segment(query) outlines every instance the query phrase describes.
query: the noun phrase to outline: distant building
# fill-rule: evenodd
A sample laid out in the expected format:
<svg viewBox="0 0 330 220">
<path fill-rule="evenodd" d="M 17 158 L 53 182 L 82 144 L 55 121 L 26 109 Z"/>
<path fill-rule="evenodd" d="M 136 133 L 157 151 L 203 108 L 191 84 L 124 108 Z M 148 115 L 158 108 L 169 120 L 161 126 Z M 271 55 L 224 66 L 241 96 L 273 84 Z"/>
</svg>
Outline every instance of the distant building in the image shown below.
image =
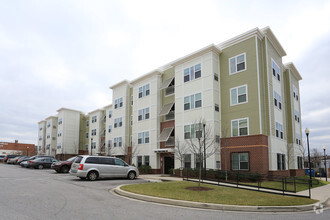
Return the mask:
<svg viewBox="0 0 330 220">
<path fill-rule="evenodd" d="M 31 156 L 35 155 L 36 153 L 35 145 L 33 144 L 19 143 L 16 139 L 14 143 L 10 142 L 0 142 L 0 154 L 4 155 L 11 154 L 15 154 Z"/>
</svg>

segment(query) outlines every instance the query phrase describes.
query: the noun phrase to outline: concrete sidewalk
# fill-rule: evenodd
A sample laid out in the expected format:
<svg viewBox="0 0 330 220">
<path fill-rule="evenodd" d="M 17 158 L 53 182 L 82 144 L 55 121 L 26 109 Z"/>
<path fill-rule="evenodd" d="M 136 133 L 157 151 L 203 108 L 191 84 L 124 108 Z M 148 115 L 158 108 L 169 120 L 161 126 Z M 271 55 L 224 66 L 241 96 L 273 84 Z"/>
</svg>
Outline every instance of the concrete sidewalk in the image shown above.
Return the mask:
<svg viewBox="0 0 330 220">
<path fill-rule="evenodd" d="M 121 190 L 119 186 L 112 191 L 122 196 L 123 196 L 140 200 L 159 203 L 173 205 L 188 207 L 196 208 L 209 209 L 219 210 L 234 211 L 257 212 L 293 212 L 312 211 L 316 211 L 322 209 L 327 206 L 330 206 L 330 184 L 318 188 L 312 189 L 312 198 L 320 201 L 314 204 L 309 205 L 291 206 L 243 206 L 229 205 L 215 204 L 195 202 L 186 201 L 170 199 L 149 196 L 137 194 L 132 193 Z M 141 175 L 138 177 L 151 182 L 172 181 L 182 181 L 182 178 L 172 177 L 168 175 Z M 309 191 L 307 190 L 297 193 L 298 195 L 302 195 L 309 196 Z"/>
</svg>

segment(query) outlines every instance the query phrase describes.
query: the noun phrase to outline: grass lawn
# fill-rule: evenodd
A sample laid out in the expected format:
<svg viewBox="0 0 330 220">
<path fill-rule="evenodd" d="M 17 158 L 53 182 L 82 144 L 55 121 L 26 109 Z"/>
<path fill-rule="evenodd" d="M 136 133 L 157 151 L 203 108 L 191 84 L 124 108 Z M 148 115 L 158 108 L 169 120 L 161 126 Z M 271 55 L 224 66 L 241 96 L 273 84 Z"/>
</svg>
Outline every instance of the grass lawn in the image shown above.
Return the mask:
<svg viewBox="0 0 330 220">
<path fill-rule="evenodd" d="M 261 187 L 265 187 L 270 188 L 282 190 L 283 187 L 282 182 L 270 181 L 262 181 L 261 186 Z M 298 178 L 296 181 L 296 190 L 297 192 L 305 190 L 308 190 L 308 184 L 304 183 L 304 185 L 301 180 L 300 182 Z M 329 184 L 329 183 L 326 182 L 321 180 L 317 181 L 313 180 L 312 183 L 313 183 L 312 188 L 315 188 Z M 289 191 L 294 191 L 294 186 L 293 181 L 291 178 L 291 183 L 287 183 L 286 185 L 286 189 Z M 259 184 L 256 182 L 250 182 L 248 183 L 244 183 L 244 184 L 253 186 L 257 186 Z"/>
<path fill-rule="evenodd" d="M 212 188 L 212 190 L 206 191 L 192 191 L 185 188 L 190 187 L 198 186 L 197 183 L 184 181 L 180 182 L 171 182 L 151 183 L 128 185 L 122 186 L 121 189 L 130 192 L 152 196 L 159 197 L 181 200 L 193 201 L 197 202 L 222 204 L 237 205 L 262 206 L 282 206 L 305 205 L 314 203 L 318 201 L 312 199 L 288 196 L 277 195 L 266 193 L 233 188 L 201 184 L 202 187 Z"/>
</svg>

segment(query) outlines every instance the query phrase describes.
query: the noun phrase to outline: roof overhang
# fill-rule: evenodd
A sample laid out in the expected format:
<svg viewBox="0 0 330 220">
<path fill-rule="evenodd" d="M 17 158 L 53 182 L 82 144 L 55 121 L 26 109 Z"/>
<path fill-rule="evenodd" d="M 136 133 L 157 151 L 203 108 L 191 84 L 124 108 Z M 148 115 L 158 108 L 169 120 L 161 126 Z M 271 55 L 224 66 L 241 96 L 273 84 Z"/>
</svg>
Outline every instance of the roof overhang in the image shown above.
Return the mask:
<svg viewBox="0 0 330 220">
<path fill-rule="evenodd" d="M 174 148 L 163 148 L 161 149 L 154 149 L 153 151 L 156 153 L 173 153 L 174 152 Z"/>
<path fill-rule="evenodd" d="M 146 74 L 145 74 L 130 82 L 132 85 L 135 84 L 139 83 L 139 82 L 144 80 L 152 76 L 161 75 L 162 73 L 162 71 L 158 69 L 157 69 L 155 70 L 154 70 Z"/>
<path fill-rule="evenodd" d="M 164 128 L 161 133 L 160 136 L 159 140 L 160 142 L 164 142 L 168 140 L 174 128 L 175 127 L 166 127 L 168 128 Z"/>
<path fill-rule="evenodd" d="M 124 80 L 122 81 L 121 81 L 118 83 L 109 87 L 111 89 L 113 89 L 120 86 L 125 85 L 129 85 L 129 81 L 125 80 Z"/>
<path fill-rule="evenodd" d="M 172 78 L 171 78 L 164 80 L 160 88 L 160 90 L 167 88 L 170 84 L 174 78 L 173 76 Z"/>
<path fill-rule="evenodd" d="M 285 56 L 287 55 L 281 44 L 280 44 L 278 40 L 272 31 L 269 27 L 266 27 L 260 30 L 262 31 L 264 35 L 266 35 L 268 39 L 274 47 L 281 57 Z"/>
<path fill-rule="evenodd" d="M 287 69 L 291 70 L 291 72 L 298 81 L 301 80 L 302 80 L 302 78 L 300 74 L 293 63 L 292 62 L 284 64 L 284 67 Z"/>
<path fill-rule="evenodd" d="M 174 104 L 175 103 L 167 103 L 169 104 L 165 104 L 161 110 L 160 115 L 159 113 L 160 116 L 167 115 L 170 111 L 172 107 Z"/>
</svg>

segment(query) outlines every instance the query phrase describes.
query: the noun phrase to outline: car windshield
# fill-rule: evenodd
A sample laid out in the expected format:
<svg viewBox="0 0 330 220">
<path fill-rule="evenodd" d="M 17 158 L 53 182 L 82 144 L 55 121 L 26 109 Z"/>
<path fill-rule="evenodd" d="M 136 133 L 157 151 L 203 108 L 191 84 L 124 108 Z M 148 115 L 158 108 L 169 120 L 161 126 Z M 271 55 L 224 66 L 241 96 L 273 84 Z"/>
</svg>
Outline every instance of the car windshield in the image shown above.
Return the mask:
<svg viewBox="0 0 330 220">
<path fill-rule="evenodd" d="M 80 163 L 83 157 L 79 156 L 75 159 L 74 163 Z"/>
</svg>

